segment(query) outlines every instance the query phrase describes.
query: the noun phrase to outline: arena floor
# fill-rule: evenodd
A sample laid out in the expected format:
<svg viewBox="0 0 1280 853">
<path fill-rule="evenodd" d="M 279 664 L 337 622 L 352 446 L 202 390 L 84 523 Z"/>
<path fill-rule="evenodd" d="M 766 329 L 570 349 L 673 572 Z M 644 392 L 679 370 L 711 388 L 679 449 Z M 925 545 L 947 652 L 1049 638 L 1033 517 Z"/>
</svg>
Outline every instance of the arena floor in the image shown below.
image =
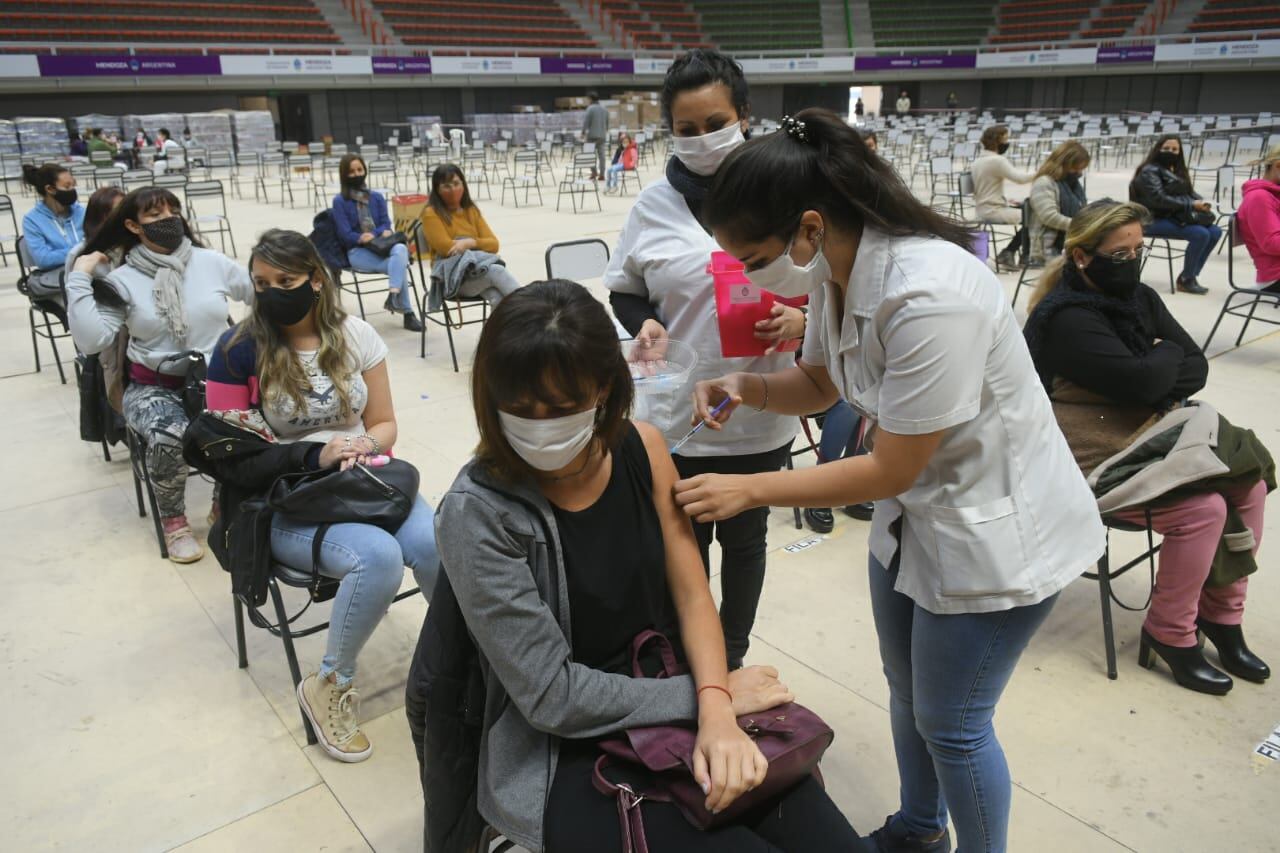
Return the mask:
<svg viewBox="0 0 1280 853">
<path fill-rule="evenodd" d="M 421 850 L 422 797 L 402 702 L 405 674 L 427 605 L 419 597 L 394 605 L 360 658 L 361 719 L 375 751 L 363 764 L 342 765 L 306 743 L 280 642 L 249 627 L 250 668 L 237 670 L 229 580 L 212 556 L 183 567 L 158 558 L 151 522 L 137 517 L 127 451 L 119 446 L 105 463 L 97 446 L 79 441 L 75 384 L 59 385 L 52 366 L 33 374 L 25 299 L 12 287 L 18 271 L 12 259 L 0 276 L 0 402 L 14 417 L 0 462 L 0 527 L 8 592 L 0 605 L 0 660 L 13 693 L 0 716 L 10 744 L 0 786 L 6 850 L 124 851 Z M 1083 579 L 1069 587 L 1027 652 L 1002 702 L 997 724 L 1014 780 L 1012 851 L 1275 851 L 1280 765 L 1252 754 L 1280 721 L 1279 683 L 1259 686 L 1240 680 L 1224 699 L 1177 688 L 1162 665 L 1151 673 L 1136 666 L 1140 614 L 1115 609 L 1121 677 L 1105 678 L 1097 585 Z M 775 509 L 771 516 L 769 573 L 748 662 L 776 664 L 799 698 L 830 721 L 838 736 L 823 765 L 827 785 L 856 828 L 869 833 L 897 806 L 897 779 L 865 577 L 867 524 L 838 514 L 835 532 L 823 538 L 794 527 L 790 509 Z M 381 310 L 368 315 L 386 339 L 400 435 L 396 451 L 420 467 L 424 494 L 433 504 L 468 456 L 475 437 L 466 372 L 453 373 L 443 329 L 430 327 L 428 359 L 418 358 L 418 338 Z M 1209 386 L 1200 396 L 1280 450 L 1280 331 L 1255 323 L 1243 348 L 1230 349 L 1240 321 L 1228 319 L 1211 349 Z M 633 199 L 605 197 L 603 213 L 554 213 L 554 190 L 545 190 L 546 206 L 521 209 L 480 201 L 510 267 L 521 280 L 543 279 L 543 250 L 554 241 L 599 236 L 612 245 Z M 1276 545 L 1265 543 L 1251 588 L 1246 625 L 1251 646 L 1274 666 L 1280 664 L 1280 559 Z M 1203 340 L 1227 292 L 1225 255 L 1215 255 L 1202 278 L 1211 294 L 1168 296 L 1163 267 L 1154 261 L 1148 277 L 1195 339 Z M 309 232 L 312 209 L 228 200 L 242 261 L 258 232 L 275 225 Z M 1089 197 L 1125 197 L 1128 171 L 1093 171 L 1089 177 Z M 189 516 L 203 537 L 210 486 L 196 481 L 188 489 Z M 1137 569 L 1116 584 L 1121 599 L 1140 604 L 1146 596 L 1146 572 Z M 304 671 L 319 663 L 322 634 L 298 643 Z M 478 326 L 457 333 L 460 359 L 469 363 Z M 1119 556 L 1136 552 L 1138 536 L 1113 536 Z M 19 216 L 32 203 L 18 197 Z"/>
</svg>

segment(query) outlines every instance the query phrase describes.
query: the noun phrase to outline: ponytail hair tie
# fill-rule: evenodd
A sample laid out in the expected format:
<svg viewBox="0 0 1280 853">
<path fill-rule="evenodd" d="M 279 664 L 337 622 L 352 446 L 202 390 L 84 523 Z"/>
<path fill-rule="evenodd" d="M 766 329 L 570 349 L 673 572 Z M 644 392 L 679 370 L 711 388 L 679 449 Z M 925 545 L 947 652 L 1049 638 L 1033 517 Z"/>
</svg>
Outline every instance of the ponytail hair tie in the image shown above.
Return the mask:
<svg viewBox="0 0 1280 853">
<path fill-rule="evenodd" d="M 807 132 L 806 123 L 788 115 L 783 117 L 781 125 L 784 131 L 793 138 L 806 144 L 810 141 Z"/>
</svg>

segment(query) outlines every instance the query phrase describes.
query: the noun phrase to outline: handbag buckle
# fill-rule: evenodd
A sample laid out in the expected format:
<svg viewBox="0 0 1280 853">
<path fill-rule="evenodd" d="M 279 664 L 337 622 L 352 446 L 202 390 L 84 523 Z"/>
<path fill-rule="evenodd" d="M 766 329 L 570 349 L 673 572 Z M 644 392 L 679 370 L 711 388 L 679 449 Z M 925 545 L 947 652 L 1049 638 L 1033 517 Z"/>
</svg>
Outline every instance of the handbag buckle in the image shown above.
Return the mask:
<svg viewBox="0 0 1280 853">
<path fill-rule="evenodd" d="M 639 806 L 646 798 L 643 794 L 638 794 L 628 783 L 617 783 L 621 804 L 624 809 L 629 811 Z"/>
</svg>

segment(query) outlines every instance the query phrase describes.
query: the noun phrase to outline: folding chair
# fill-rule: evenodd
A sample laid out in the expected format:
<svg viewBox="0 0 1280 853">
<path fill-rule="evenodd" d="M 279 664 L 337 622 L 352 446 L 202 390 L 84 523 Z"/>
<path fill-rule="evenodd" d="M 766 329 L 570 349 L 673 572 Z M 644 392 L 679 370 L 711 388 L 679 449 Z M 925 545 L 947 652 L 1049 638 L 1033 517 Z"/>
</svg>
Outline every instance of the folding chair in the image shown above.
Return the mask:
<svg viewBox="0 0 1280 853">
<path fill-rule="evenodd" d="M 500 203 L 505 204 L 506 189 L 511 189 L 515 206 L 520 207 L 517 190 L 524 189 L 524 202 L 528 206 L 530 190 L 536 191 L 539 198 L 539 206 L 544 205 L 538 178 L 539 151 L 518 151 L 515 155 L 515 171 L 509 173 L 502 178 L 502 188 Z"/>
<path fill-rule="evenodd" d="M 152 182 L 153 186 L 174 190 L 184 189 L 189 183 L 187 175 L 178 173 L 167 173 L 167 172 L 155 176 Z"/>
<path fill-rule="evenodd" d="M 288 615 L 280 585 L 298 589 L 309 589 L 313 581 L 312 571 L 291 567 L 273 559 L 270 564 L 267 581 L 268 593 L 272 603 L 276 620 L 274 624 L 260 612 L 258 604 L 245 601 L 242 596 L 233 594 L 238 666 L 242 669 L 249 668 L 244 621 L 246 608 L 251 623 L 280 638 L 283 645 L 295 693 L 303 678 L 293 640 L 326 631 L 331 625 L 327 621 L 296 630 L 290 626 L 310 606 L 310 600 L 293 618 Z M 315 733 L 305 713 L 299 708 L 308 745 L 317 744 Z M 393 599 L 394 603 L 419 594 L 421 590 L 415 587 L 398 593 Z M 335 579 L 325 579 L 320 582 L 335 591 L 338 583 Z"/>
<path fill-rule="evenodd" d="M 102 188 L 108 186 L 119 186 L 123 188 L 122 170 L 112 166 L 95 168 L 93 181 L 96 188 Z M 151 174 L 149 170 L 147 174 Z"/>
<path fill-rule="evenodd" d="M 561 279 L 578 282 L 602 277 L 607 268 L 610 257 L 609 245 L 599 238 L 589 238 L 552 244 L 545 250 L 544 259 L 547 279 Z"/>
<path fill-rule="evenodd" d="M 367 165 L 367 182 L 370 189 L 383 194 L 388 199 L 398 191 L 398 183 L 396 175 L 396 164 L 389 160 L 372 160 Z"/>
<path fill-rule="evenodd" d="M 70 166 L 70 172 L 75 179 L 77 184 L 83 183 L 87 188 L 96 188 L 95 175 L 97 169 L 94 165 L 86 163 L 75 163 Z"/>
<path fill-rule="evenodd" d="M 189 182 L 185 188 L 186 205 L 189 223 L 193 225 L 201 238 L 207 241 L 208 235 L 217 233 L 222 251 L 226 255 L 227 240 L 231 243 L 231 257 L 237 254 L 228 215 L 222 182 L 217 180 Z"/>
<path fill-rule="evenodd" d="M 139 188 L 153 185 L 155 177 L 154 173 L 150 170 L 145 169 L 127 170 L 120 176 L 118 185 L 127 193 Z M 118 170 L 112 170 L 118 173 Z"/>
<path fill-rule="evenodd" d="M 1256 320 L 1269 324 L 1280 325 L 1280 320 L 1264 317 L 1255 317 L 1256 308 L 1261 304 L 1270 305 L 1274 308 L 1280 308 L 1280 294 L 1253 287 L 1238 285 L 1234 279 L 1234 264 L 1237 223 L 1234 212 L 1228 219 L 1227 234 L 1225 239 L 1228 267 L 1228 281 L 1230 290 L 1205 342 L 1202 350 L 1206 352 L 1221 322 L 1227 314 L 1242 317 L 1244 321 L 1233 347 L 1239 347 L 1250 322 Z"/>
<path fill-rule="evenodd" d="M 491 186 L 487 166 L 487 158 L 483 150 L 471 149 L 464 152 L 461 167 L 466 179 L 469 190 L 473 195 L 477 195 L 477 189 L 481 187 L 485 190 L 486 200 L 492 200 Z"/>
<path fill-rule="evenodd" d="M 1173 245 L 1174 238 L 1151 235 L 1147 235 L 1147 253 L 1143 261 L 1142 268 L 1144 272 L 1147 262 L 1153 259 L 1166 261 L 1168 266 L 1170 294 L 1176 294 L 1176 276 L 1174 270 L 1174 261 L 1182 259 L 1185 255 L 1186 249 L 1185 241 L 1177 240 L 1184 244 L 1180 249 Z"/>
<path fill-rule="evenodd" d="M 1145 510 L 1145 525 L 1137 525 L 1114 518 L 1103 517 L 1106 534 L 1106 546 L 1103 554 L 1099 559 L 1096 572 L 1086 572 L 1081 576 L 1098 582 L 1105 652 L 1108 678 L 1115 681 L 1118 677 L 1111 603 L 1131 612 L 1144 612 L 1150 604 L 1154 591 L 1156 571 L 1155 557 L 1162 545 L 1155 543 L 1150 508 Z M 1141 607 L 1131 607 L 1120 600 L 1114 593 L 1112 582 L 1144 561 L 1148 563 L 1150 572 L 1150 585 L 1146 602 Z M 1137 532 L 1145 530 L 1147 538 L 1147 548 L 1142 554 L 1113 569 L 1110 562 L 1110 533 L 1114 530 Z"/>
<path fill-rule="evenodd" d="M 0 217 L 7 213 L 10 218 L 12 231 L 5 233 L 0 233 L 0 259 L 7 268 L 8 262 L 7 257 L 10 252 L 6 247 L 13 241 L 17 241 L 21 235 L 14 205 L 9 195 L 0 194 Z"/>
<path fill-rule="evenodd" d="M 559 185 L 556 210 L 559 212 L 563 196 L 568 193 L 570 197 L 574 213 L 580 212 L 579 197 L 583 200 L 581 207 L 585 209 L 585 202 L 588 194 L 593 195 L 597 202 L 598 210 L 602 210 L 598 181 L 590 176 L 596 172 L 596 157 L 594 153 L 576 153 L 573 157 L 570 165 L 566 167 L 565 174 Z"/>
<path fill-rule="evenodd" d="M 37 270 L 24 236 L 18 237 L 15 244 L 15 252 L 21 269 L 16 288 L 29 300 L 28 315 L 36 373 L 41 372 L 42 368 L 38 343 L 41 338 L 49 342 L 60 378 L 61 384 L 67 384 L 65 373 L 57 342 L 70 337 L 65 306 L 65 288 L 60 284 L 63 303 L 50 296 L 32 293 L 29 284 L 29 278 Z M 56 320 L 64 331 L 58 333 L 55 329 L 50 317 Z M 37 323 L 37 312 L 41 322 Z"/>
<path fill-rule="evenodd" d="M 284 154 L 279 152 L 266 152 L 256 155 L 255 184 L 255 202 L 260 197 L 265 202 L 270 203 L 270 197 L 268 189 L 269 184 L 273 184 L 279 189 L 281 198 L 281 205 L 284 206 L 285 194 L 291 192 L 285 172 L 287 168 L 287 162 Z"/>
<path fill-rule="evenodd" d="M 423 251 L 417 254 L 418 277 L 424 282 L 419 305 L 423 321 L 420 342 L 420 357 L 426 359 L 426 334 L 428 322 L 445 328 L 450 350 L 454 373 L 459 372 L 453 331 L 475 324 L 483 325 L 487 320 L 489 307 L 486 299 L 481 296 L 470 297 L 458 296 L 453 299 L 454 309 L 450 310 L 449 299 L 442 299 L 440 309 L 433 310 L 429 308 L 430 293 L 432 285 L 430 276 L 425 271 L 423 265 Z M 414 223 L 410 236 L 410 245 L 425 245 L 421 222 Z M 466 311 L 480 309 L 480 316 L 468 319 Z M 453 319 L 456 311 L 457 320 Z"/>
</svg>

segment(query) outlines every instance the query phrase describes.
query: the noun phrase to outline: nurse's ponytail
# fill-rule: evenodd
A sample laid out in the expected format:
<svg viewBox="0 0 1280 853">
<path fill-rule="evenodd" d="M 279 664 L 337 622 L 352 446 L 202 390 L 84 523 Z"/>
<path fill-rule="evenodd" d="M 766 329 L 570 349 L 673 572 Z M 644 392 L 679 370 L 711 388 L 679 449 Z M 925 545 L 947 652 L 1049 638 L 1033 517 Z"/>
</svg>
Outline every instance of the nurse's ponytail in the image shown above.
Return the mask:
<svg viewBox="0 0 1280 853">
<path fill-rule="evenodd" d="M 894 236 L 934 236 L 972 251 L 972 236 L 964 227 L 920 202 L 887 162 L 867 148 L 860 134 L 830 110 L 809 108 L 783 121 L 783 129 L 740 145 L 722 164 L 701 212 L 709 228 L 726 231 L 736 242 L 754 243 L 773 237 L 789 239 L 805 210 L 815 209 L 843 230 L 855 230 L 865 223 Z"/>
</svg>

